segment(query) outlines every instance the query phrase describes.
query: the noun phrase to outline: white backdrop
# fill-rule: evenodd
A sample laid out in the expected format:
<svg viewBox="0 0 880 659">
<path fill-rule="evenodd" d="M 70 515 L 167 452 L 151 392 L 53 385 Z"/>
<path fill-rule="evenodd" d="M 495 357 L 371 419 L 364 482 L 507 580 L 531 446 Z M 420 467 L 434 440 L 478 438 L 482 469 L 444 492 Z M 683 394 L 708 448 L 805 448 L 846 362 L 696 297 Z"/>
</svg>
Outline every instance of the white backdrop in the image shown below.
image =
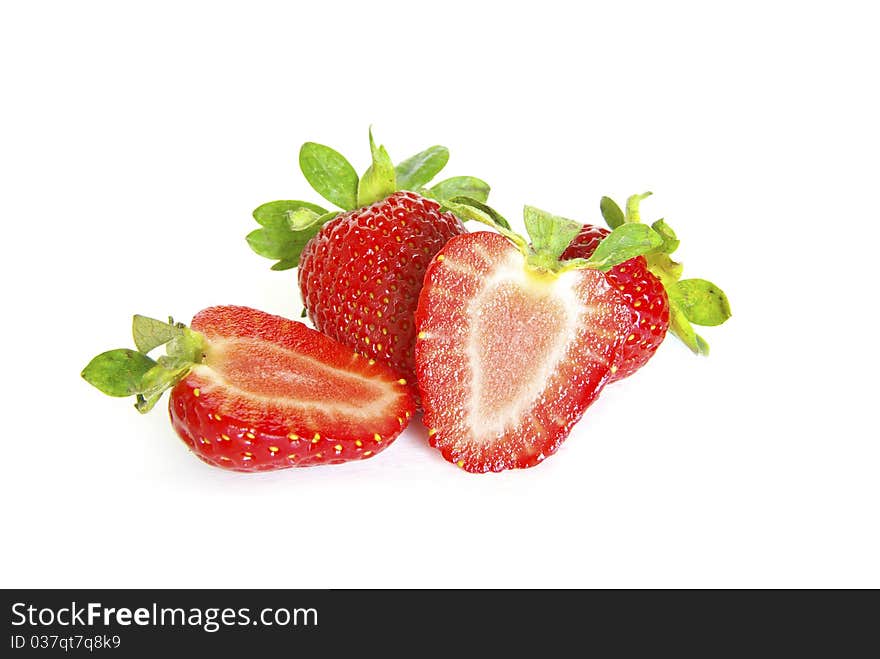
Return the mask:
<svg viewBox="0 0 880 659">
<path fill-rule="evenodd" d="M 604 3 L 600 9 L 549 0 L 537 4 L 455 2 L 215 3 L 7 3 L 0 10 L 0 105 L 4 387 L 0 587 L 734 586 L 880 586 L 878 514 L 880 450 L 872 407 L 877 393 L 876 280 L 878 148 L 877 31 L 862 3 L 739 2 L 724 11 L 705 3 Z M 429 448 L 418 422 L 376 459 L 341 466 L 242 476 L 207 467 L 186 452 L 161 408 L 141 418 L 126 400 L 108 400 L 79 379 L 82 366 L 104 348 L 128 346 L 131 313 L 187 319 L 209 304 L 243 304 L 294 317 L 300 312 L 294 272 L 276 273 L 244 243 L 254 206 L 280 197 L 318 200 L 297 171 L 297 147 L 309 139 L 338 147 L 362 170 L 368 164 L 367 125 L 397 161 L 435 142 L 451 147 L 448 175 L 474 174 L 493 184 L 492 203 L 513 218 L 525 202 L 585 221 L 598 219 L 598 197 L 654 190 L 642 217 L 665 217 L 681 237 L 685 275 L 709 278 L 727 290 L 735 316 L 724 327 L 705 329 L 713 356 L 699 359 L 671 338 L 643 372 L 606 390 L 556 455 L 535 469 L 479 477 L 455 469 Z"/>
</svg>

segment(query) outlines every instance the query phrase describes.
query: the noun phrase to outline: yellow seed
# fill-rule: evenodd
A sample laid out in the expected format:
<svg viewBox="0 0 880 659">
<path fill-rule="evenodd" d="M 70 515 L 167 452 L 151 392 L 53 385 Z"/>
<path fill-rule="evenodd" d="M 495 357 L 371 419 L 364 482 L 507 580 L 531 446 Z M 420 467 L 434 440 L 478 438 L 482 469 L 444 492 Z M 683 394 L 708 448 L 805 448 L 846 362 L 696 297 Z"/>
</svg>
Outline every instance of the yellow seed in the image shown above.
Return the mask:
<svg viewBox="0 0 880 659">
<path fill-rule="evenodd" d="M 229 458 L 225 456 L 220 456 L 220 460 L 223 461 L 230 461 L 230 458 Z"/>
<path fill-rule="evenodd" d="M 224 434 L 221 434 L 221 439 L 224 441 L 230 441 L 230 437 Z"/>
<path fill-rule="evenodd" d="M 362 441 L 361 440 L 357 440 L 356 439 L 355 444 L 358 447 L 362 447 L 363 445 Z"/>
<path fill-rule="evenodd" d="M 432 428 L 428 430 L 428 435 L 429 437 L 434 435 L 435 433 L 436 435 L 437 430 L 436 428 Z"/>
<path fill-rule="evenodd" d="M 424 339 L 427 337 L 427 333 L 423 331 L 422 331 L 418 333 L 417 338 L 420 339 Z"/>
<path fill-rule="evenodd" d="M 633 341 L 635 338 L 635 334 L 630 334 L 627 339 L 627 341 Z"/>
<path fill-rule="evenodd" d="M 397 382 L 401 385 L 406 385 L 407 383 L 407 382 L 404 378 L 400 378 Z"/>
<path fill-rule="evenodd" d="M 215 414 L 214 416 L 215 420 L 220 421 L 222 420 L 222 418 L 219 414 Z"/>
<path fill-rule="evenodd" d="M 193 388 L 193 394 L 195 397 L 199 397 L 200 395 L 200 390 L 199 388 L 195 388 L 194 390 Z"/>
<path fill-rule="evenodd" d="M 369 365 L 374 365 L 376 363 L 374 359 L 370 359 L 368 362 Z"/>
<path fill-rule="evenodd" d="M 334 446 L 334 450 L 338 453 L 341 453 L 343 449 L 342 445 L 340 444 L 338 444 Z"/>
<path fill-rule="evenodd" d="M 368 345 L 370 344 L 370 340 L 369 337 L 364 337 L 364 342 Z"/>
<path fill-rule="evenodd" d="M 656 330 L 657 325 L 651 325 L 650 328 L 651 331 Z"/>
<path fill-rule="evenodd" d="M 323 454 L 323 453 L 318 452 L 320 453 L 315 454 L 315 458 L 322 458 Z"/>
<path fill-rule="evenodd" d="M 376 311 L 376 316 L 380 318 L 381 318 L 383 314 L 381 314 L 383 313 L 379 310 Z"/>
<path fill-rule="evenodd" d="M 640 307 L 641 306 L 641 302 L 642 301 L 638 300 L 633 303 L 633 307 L 636 308 Z"/>
<path fill-rule="evenodd" d="M 381 330 L 381 331 L 383 335 L 387 335 L 387 332 L 388 334 L 387 328 L 383 327 Z"/>
<path fill-rule="evenodd" d="M 275 446 L 270 446 L 268 449 L 270 453 L 274 455 L 276 453 L 279 451 L 279 448 Z"/>
<path fill-rule="evenodd" d="M 315 433 L 312 440 L 312 443 L 316 443 L 320 441 L 321 437 L 319 433 Z"/>
<path fill-rule="evenodd" d="M 398 422 L 401 427 L 404 425 L 404 419 L 400 417 L 397 417 Z"/>
<path fill-rule="evenodd" d="M 388 297 L 384 297 L 383 300 L 384 303 L 387 304 L 390 302 L 390 301 Z"/>
<path fill-rule="evenodd" d="M 441 254 L 437 256 L 437 261 L 443 261 L 445 258 L 445 256 Z"/>
<path fill-rule="evenodd" d="M 244 452 L 242 455 L 244 460 L 250 460 L 253 458 L 253 454 L 250 452 Z"/>
<path fill-rule="evenodd" d="M 247 432 L 246 435 L 247 438 L 251 439 L 255 439 L 255 435 L 251 432 Z"/>
<path fill-rule="evenodd" d="M 374 434 L 373 438 L 375 442 L 380 443 L 382 440 L 381 436 L 377 433 L 374 433 Z"/>
<path fill-rule="evenodd" d="M 297 458 L 296 454 L 290 454 L 287 456 L 289 460 L 296 460 Z"/>
<path fill-rule="evenodd" d="M 201 437 L 200 439 L 201 443 L 206 444 L 210 444 L 210 441 L 204 437 Z"/>
<path fill-rule="evenodd" d="M 293 433 L 292 433 L 288 435 L 288 439 L 292 441 L 297 441 L 299 440 L 299 436 L 297 434 Z"/>
<path fill-rule="evenodd" d="M 377 351 L 382 351 L 383 346 L 382 345 L 381 343 L 377 344 L 376 343 L 376 347 Z"/>
<path fill-rule="evenodd" d="M 464 462 L 465 461 L 461 460 L 457 462 L 457 466 L 460 468 L 463 468 Z"/>
<path fill-rule="evenodd" d="M 410 418 L 411 416 L 411 412 L 407 411 L 405 413 L 406 418 Z"/>
<path fill-rule="evenodd" d="M 612 374 L 617 372 L 618 371 L 618 367 L 616 365 L 612 365 L 610 369 L 610 371 Z"/>
<path fill-rule="evenodd" d="M 369 457 L 372 453 L 372 451 L 366 451 L 361 455 L 364 457 Z"/>
</svg>

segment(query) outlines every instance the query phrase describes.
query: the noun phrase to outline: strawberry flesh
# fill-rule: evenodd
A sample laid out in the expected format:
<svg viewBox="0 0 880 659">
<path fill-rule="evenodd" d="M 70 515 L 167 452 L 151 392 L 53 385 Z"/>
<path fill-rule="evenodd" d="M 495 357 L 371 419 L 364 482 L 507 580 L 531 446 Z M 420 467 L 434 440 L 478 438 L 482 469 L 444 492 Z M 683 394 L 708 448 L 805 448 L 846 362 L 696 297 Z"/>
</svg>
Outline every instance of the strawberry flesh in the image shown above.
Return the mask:
<svg viewBox="0 0 880 659">
<path fill-rule="evenodd" d="M 506 238 L 494 233 L 478 232 L 451 239 L 428 269 L 416 316 L 419 332 L 416 347 L 418 378 L 430 440 L 446 459 L 473 473 L 534 466 L 555 452 L 610 377 L 632 326 L 632 316 L 623 300 L 601 273 L 593 270 L 569 271 L 558 276 L 538 273 L 526 267 L 524 257 Z"/>
<path fill-rule="evenodd" d="M 389 445 L 407 424 L 415 409 L 406 382 L 388 367 L 363 357 L 303 324 L 244 307 L 225 306 L 206 309 L 194 317 L 191 328 L 206 337 L 207 347 L 204 363 L 195 366 L 171 392 L 170 411 L 172 422 L 179 435 L 201 459 L 213 465 L 240 471 L 257 471 L 340 462 L 371 457 Z"/>
</svg>

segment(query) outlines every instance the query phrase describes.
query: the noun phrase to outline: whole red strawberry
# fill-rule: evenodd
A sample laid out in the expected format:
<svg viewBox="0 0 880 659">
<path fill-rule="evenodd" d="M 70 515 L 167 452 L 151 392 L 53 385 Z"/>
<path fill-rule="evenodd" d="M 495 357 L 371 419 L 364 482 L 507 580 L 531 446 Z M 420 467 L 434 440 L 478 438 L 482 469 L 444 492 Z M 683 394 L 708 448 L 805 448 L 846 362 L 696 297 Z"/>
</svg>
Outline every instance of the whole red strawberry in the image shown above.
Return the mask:
<svg viewBox="0 0 880 659">
<path fill-rule="evenodd" d="M 326 336 L 300 323 L 245 307 L 224 306 L 205 309 L 194 317 L 191 328 L 139 316 L 134 317 L 133 333 L 138 350 L 116 349 L 97 355 L 82 372 L 84 379 L 111 396 L 137 396 L 137 410 L 147 413 L 167 389 L 172 388 L 169 407 L 173 427 L 195 455 L 210 465 L 237 471 L 260 471 L 343 462 L 368 458 L 385 449 L 406 426 L 415 409 L 408 386 L 388 367 L 362 357 Z M 167 354 L 154 360 L 146 353 L 166 343 Z"/>
<path fill-rule="evenodd" d="M 682 265 L 672 260 L 670 256 L 680 245 L 677 236 L 664 220 L 660 218 L 650 226 L 661 238 L 659 245 L 644 255 L 631 259 L 612 268 L 605 273 L 607 279 L 626 299 L 635 320 L 635 326 L 624 345 L 623 358 L 610 381 L 619 380 L 632 374 L 640 368 L 653 356 L 669 329 L 697 354 L 708 354 L 708 343 L 694 332 L 692 325 L 719 325 L 731 316 L 728 300 L 722 290 L 710 282 L 700 279 L 681 279 Z M 611 198 L 603 197 L 600 204 L 601 213 L 611 229 L 627 224 L 640 222 L 640 202 L 652 194 L 633 195 L 627 200 L 625 213 Z M 590 258 L 610 230 L 586 224 L 561 256 L 562 260 Z"/>
<path fill-rule="evenodd" d="M 394 167 L 384 147 L 376 147 L 370 134 L 372 164 L 361 178 L 341 154 L 323 145 L 307 142 L 300 151 L 300 166 L 307 180 L 323 197 L 342 208 L 344 212 L 329 212 L 308 202 L 282 201 L 267 203 L 254 210 L 254 217 L 263 227 L 248 235 L 248 242 L 257 253 L 278 260 L 272 269 L 281 270 L 299 266 L 298 281 L 305 310 L 316 328 L 367 357 L 387 363 L 399 371 L 416 393 L 414 359 L 415 326 L 413 318 L 427 265 L 451 237 L 467 232 L 460 220 L 440 206 L 449 200 L 463 195 L 482 203 L 488 195 L 488 185 L 473 177 L 452 177 L 428 189 L 424 186 L 447 164 L 448 149 L 434 146 Z"/>
<path fill-rule="evenodd" d="M 466 231 L 460 220 L 450 213 L 441 211 L 438 203 L 411 192 L 397 192 L 365 208 L 343 213 L 327 224 L 306 245 L 299 260 L 298 279 L 303 302 L 315 327 L 329 336 L 352 347 L 363 355 L 388 363 L 415 384 L 415 369 L 413 349 L 416 331 L 413 317 L 427 266 L 449 239 Z"/>
<path fill-rule="evenodd" d="M 604 274 L 606 278 L 625 298 L 634 316 L 634 325 L 623 346 L 621 362 L 611 376 L 609 381 L 614 381 L 627 377 L 643 366 L 653 355 L 665 337 L 669 323 L 669 302 L 663 283 L 649 271 L 645 256 L 639 256 L 613 267 Z M 560 257 L 564 260 L 578 258 L 588 259 L 592 255 L 602 239 L 610 233 L 608 229 L 586 224 Z"/>
</svg>

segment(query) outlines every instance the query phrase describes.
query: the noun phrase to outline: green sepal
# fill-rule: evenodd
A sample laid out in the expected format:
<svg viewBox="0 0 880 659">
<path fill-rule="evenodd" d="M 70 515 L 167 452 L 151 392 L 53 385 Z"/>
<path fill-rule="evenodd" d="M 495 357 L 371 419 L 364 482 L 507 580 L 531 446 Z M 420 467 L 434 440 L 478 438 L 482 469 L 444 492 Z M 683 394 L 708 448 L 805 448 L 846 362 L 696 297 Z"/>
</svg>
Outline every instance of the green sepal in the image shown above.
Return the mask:
<svg viewBox="0 0 880 659">
<path fill-rule="evenodd" d="M 82 377 L 93 386 L 108 395 L 116 397 L 124 397 L 134 395 L 142 391 L 142 381 L 146 373 L 155 366 L 157 362 L 141 352 L 129 349 L 115 349 L 100 354 L 91 360 L 81 373 Z"/>
<path fill-rule="evenodd" d="M 480 201 L 466 196 L 461 196 L 450 199 L 454 203 L 468 205 L 481 211 L 491 217 L 495 224 L 508 230 L 512 230 L 508 221 L 495 209 Z"/>
<path fill-rule="evenodd" d="M 297 259 L 281 260 L 272 265 L 270 269 L 274 271 L 283 271 L 295 268 L 298 266 L 298 257 Z"/>
<path fill-rule="evenodd" d="M 449 152 L 446 147 L 437 145 L 429 148 L 417 154 L 398 164 L 395 168 L 397 184 L 397 189 L 404 190 L 417 191 L 429 183 L 447 164 L 449 157 Z"/>
<path fill-rule="evenodd" d="M 583 227 L 580 223 L 541 210 L 527 205 L 524 209 L 524 221 L 527 232 L 531 240 L 532 252 L 529 257 L 528 262 L 533 266 L 550 270 L 558 269 L 560 256 Z"/>
<path fill-rule="evenodd" d="M 327 210 L 315 204 L 303 201 L 295 200 L 279 200 L 263 204 L 253 211 L 253 216 L 257 223 L 264 227 L 271 228 L 283 228 L 291 226 L 291 218 L 294 213 L 302 209 L 307 209 L 321 215 L 328 213 Z"/>
<path fill-rule="evenodd" d="M 649 226 L 636 223 L 626 223 L 613 230 L 601 241 L 593 253 L 586 261 L 589 267 L 602 271 L 606 271 L 615 266 L 632 258 L 649 253 L 662 244 L 662 238 Z M 578 259 L 574 261 L 583 261 L 583 259 Z"/>
<path fill-rule="evenodd" d="M 610 229 L 615 229 L 620 226 L 626 221 L 623 212 L 615 201 L 609 197 L 603 196 L 600 201 L 600 211 Z"/>
<path fill-rule="evenodd" d="M 658 249 L 658 251 L 666 254 L 670 254 L 676 251 L 680 244 L 675 233 L 669 225 L 662 219 L 662 218 L 652 223 L 651 227 L 662 237 L 663 241 L 662 245 Z"/>
<path fill-rule="evenodd" d="M 181 324 L 175 324 L 171 318 L 166 322 L 135 314 L 132 321 L 132 333 L 135 345 L 139 351 L 145 354 L 158 347 L 167 343 L 184 332 L 185 325 Z"/>
<path fill-rule="evenodd" d="M 673 261 L 669 255 L 658 251 L 644 255 L 650 272 L 660 279 L 665 288 L 669 288 L 674 285 L 681 277 L 683 270 L 683 264 Z"/>
<path fill-rule="evenodd" d="M 675 295 L 669 295 L 669 309 L 670 313 L 669 330 L 676 336 L 689 348 L 696 354 L 706 356 L 709 354 L 709 346 L 707 342 L 695 332 L 683 309 L 681 307 Z"/>
<path fill-rule="evenodd" d="M 488 199 L 490 191 L 490 186 L 484 181 L 478 178 L 470 176 L 456 176 L 444 180 L 438 183 L 425 192 L 425 195 L 435 199 L 442 203 L 457 197 L 467 197 L 485 203 Z"/>
<path fill-rule="evenodd" d="M 358 197 L 359 179 L 356 171 L 346 158 L 332 148 L 312 142 L 308 142 L 302 145 L 299 155 L 299 164 L 303 174 L 315 191 L 330 202 L 345 210 L 352 210 L 358 207 Z"/>
<path fill-rule="evenodd" d="M 82 372 L 82 377 L 105 394 L 118 397 L 136 395 L 136 408 L 142 413 L 150 410 L 159 399 L 164 391 L 172 387 L 185 377 L 194 364 L 204 361 L 207 346 L 205 338 L 199 333 L 169 319 L 168 323 L 141 316 L 135 316 L 132 323 L 135 340 L 143 350 L 120 349 L 108 351 L 93 358 Z M 155 360 L 147 355 L 147 351 L 165 343 L 167 353 Z"/>
<path fill-rule="evenodd" d="M 729 302 L 724 292 L 714 284 L 704 279 L 688 279 L 675 282 L 675 297 L 683 312 L 689 321 L 694 324 L 704 326 L 716 326 L 725 322 L 731 315 Z"/>
<path fill-rule="evenodd" d="M 394 166 L 384 146 L 377 147 L 370 130 L 369 135 L 372 163 L 361 178 L 357 188 L 357 206 L 366 206 L 382 199 L 394 193 L 397 189 L 396 175 Z"/>
<path fill-rule="evenodd" d="M 651 196 L 653 192 L 645 192 L 645 193 L 633 195 L 628 198 L 626 204 L 625 218 L 624 219 L 626 223 L 638 223 L 641 221 L 640 216 L 640 210 L 639 210 L 641 201 Z"/>
<path fill-rule="evenodd" d="M 443 206 L 452 212 L 463 221 L 476 221 L 491 227 L 514 243 L 522 254 L 528 256 L 529 250 L 527 241 L 521 236 L 510 229 L 505 219 L 503 225 L 496 221 L 495 217 L 501 217 L 495 211 L 488 212 L 470 202 L 474 200 L 464 203 L 448 200 L 443 202 Z"/>
</svg>

